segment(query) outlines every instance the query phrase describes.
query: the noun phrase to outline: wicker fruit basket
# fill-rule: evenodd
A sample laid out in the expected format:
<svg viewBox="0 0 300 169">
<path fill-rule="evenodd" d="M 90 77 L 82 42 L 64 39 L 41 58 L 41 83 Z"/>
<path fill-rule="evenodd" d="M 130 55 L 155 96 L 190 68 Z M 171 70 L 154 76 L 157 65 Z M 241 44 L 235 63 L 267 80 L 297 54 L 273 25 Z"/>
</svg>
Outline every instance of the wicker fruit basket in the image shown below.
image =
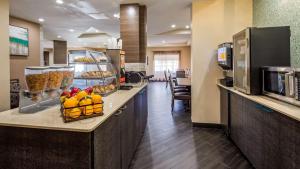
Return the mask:
<svg viewBox="0 0 300 169">
<path fill-rule="evenodd" d="M 101 103 L 85 105 L 83 106 L 79 106 L 67 108 L 64 108 L 63 103 L 61 106 L 61 111 L 63 119 L 65 123 L 77 121 L 95 117 L 104 115 L 103 110 L 103 102 L 104 104 L 103 100 Z"/>
</svg>

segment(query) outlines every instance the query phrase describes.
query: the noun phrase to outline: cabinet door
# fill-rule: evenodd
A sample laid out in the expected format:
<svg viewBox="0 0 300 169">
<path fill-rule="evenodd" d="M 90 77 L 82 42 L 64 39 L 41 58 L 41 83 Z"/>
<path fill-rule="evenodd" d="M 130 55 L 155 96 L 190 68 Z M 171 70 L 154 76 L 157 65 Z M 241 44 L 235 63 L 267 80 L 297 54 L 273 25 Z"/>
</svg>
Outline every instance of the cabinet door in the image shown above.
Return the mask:
<svg viewBox="0 0 300 169">
<path fill-rule="evenodd" d="M 247 120 L 246 118 L 246 121 L 245 126 L 247 129 L 245 130 L 246 134 L 246 140 L 245 138 L 247 148 L 245 149 L 247 150 L 246 155 L 249 160 L 256 169 L 260 169 L 263 168 L 264 156 L 263 157 L 264 151 L 263 153 L 264 144 L 263 140 L 264 130 L 264 126 L 263 113 L 261 110 L 261 105 L 258 104 L 248 100 L 245 101 Z"/>
<path fill-rule="evenodd" d="M 120 115 L 119 117 L 121 126 L 120 125 L 121 131 L 121 149 L 122 165 L 122 169 L 127 169 L 129 166 L 135 150 L 135 126 L 134 107 L 134 101 L 132 98 L 127 104 L 123 106 L 122 111 L 123 111 Z"/>
<path fill-rule="evenodd" d="M 280 144 L 279 146 L 280 156 L 280 167 L 278 168 L 289 169 L 295 169 L 300 168 L 300 123 L 286 116 L 282 115 L 279 116 L 281 116 L 280 121 L 280 136 L 279 140 Z"/>
<path fill-rule="evenodd" d="M 229 93 L 226 89 L 220 88 L 220 102 L 221 108 L 220 106 L 221 118 L 221 123 L 224 127 L 225 133 L 228 137 L 229 133 Z"/>
<path fill-rule="evenodd" d="M 97 169 L 120 169 L 121 167 L 121 163 L 120 142 L 120 129 L 119 125 L 120 125 L 118 118 L 115 116 L 113 116 L 109 118 L 94 131 L 94 168 Z"/>
<path fill-rule="evenodd" d="M 279 144 L 280 146 L 280 124 L 280 118 L 279 113 L 265 107 L 264 106 L 262 111 L 263 113 L 264 126 L 263 124 L 263 139 L 264 147 L 263 145 L 264 159 L 264 168 L 269 169 L 278 169 L 280 168 L 280 164 L 281 162 L 279 156 L 280 158 Z"/>
<path fill-rule="evenodd" d="M 245 148 L 243 140 L 245 139 L 243 136 L 244 123 L 243 122 L 244 104 L 244 98 L 236 94 L 232 93 L 230 97 L 231 106 L 230 107 L 231 113 L 230 118 L 231 116 L 231 131 L 230 136 L 231 138 L 234 142 L 240 149 L 244 154 L 245 152 Z"/>
<path fill-rule="evenodd" d="M 148 103 L 147 92 L 147 88 L 145 88 L 143 89 L 142 98 L 142 132 L 143 134 L 147 125 L 148 115 Z"/>
<path fill-rule="evenodd" d="M 147 93 L 147 88 L 145 88 L 139 92 L 135 97 L 135 108 L 136 114 L 138 114 L 136 121 L 138 123 L 137 126 L 138 130 L 137 131 L 138 134 L 137 135 L 138 144 L 139 143 L 144 133 L 145 128 L 147 124 L 148 114 L 148 110 Z"/>
<path fill-rule="evenodd" d="M 128 151 L 129 161 L 129 165 L 134 155 L 135 150 L 136 146 L 136 132 L 135 119 L 134 104 L 134 99 L 131 99 L 127 104 L 127 109 L 125 111 L 128 115 L 128 142 L 129 144 L 127 146 L 129 150 Z"/>
<path fill-rule="evenodd" d="M 135 112 L 135 118 L 136 134 L 136 148 L 138 145 L 141 140 L 142 136 L 142 117 L 143 119 L 142 110 L 142 106 L 143 108 L 142 101 L 142 92 L 140 92 L 135 96 L 134 100 L 135 98 L 135 108 L 134 106 Z"/>
</svg>

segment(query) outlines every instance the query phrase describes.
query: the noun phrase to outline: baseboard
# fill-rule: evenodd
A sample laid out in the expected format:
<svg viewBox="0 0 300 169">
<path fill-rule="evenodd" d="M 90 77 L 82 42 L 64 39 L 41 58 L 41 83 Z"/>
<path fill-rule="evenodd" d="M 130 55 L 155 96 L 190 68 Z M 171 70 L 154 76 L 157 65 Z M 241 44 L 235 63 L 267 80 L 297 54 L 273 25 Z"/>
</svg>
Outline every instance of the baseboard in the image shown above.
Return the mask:
<svg viewBox="0 0 300 169">
<path fill-rule="evenodd" d="M 192 125 L 193 127 L 208 128 L 213 128 L 222 129 L 225 127 L 221 124 L 211 123 L 194 123 L 193 121 Z"/>
</svg>

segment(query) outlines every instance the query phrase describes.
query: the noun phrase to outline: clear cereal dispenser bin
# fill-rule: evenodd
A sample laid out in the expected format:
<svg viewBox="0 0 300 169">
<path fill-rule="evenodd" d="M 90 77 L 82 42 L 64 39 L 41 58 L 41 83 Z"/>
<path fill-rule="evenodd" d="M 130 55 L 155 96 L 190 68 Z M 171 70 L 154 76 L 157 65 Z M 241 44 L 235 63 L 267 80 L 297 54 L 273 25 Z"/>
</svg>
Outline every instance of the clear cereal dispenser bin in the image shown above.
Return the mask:
<svg viewBox="0 0 300 169">
<path fill-rule="evenodd" d="M 41 98 L 42 95 L 46 88 L 48 82 L 49 76 L 47 69 L 49 69 L 46 67 L 29 67 L 25 68 L 25 76 L 27 87 L 27 89 L 30 95 L 32 101 L 38 102 Z"/>
</svg>

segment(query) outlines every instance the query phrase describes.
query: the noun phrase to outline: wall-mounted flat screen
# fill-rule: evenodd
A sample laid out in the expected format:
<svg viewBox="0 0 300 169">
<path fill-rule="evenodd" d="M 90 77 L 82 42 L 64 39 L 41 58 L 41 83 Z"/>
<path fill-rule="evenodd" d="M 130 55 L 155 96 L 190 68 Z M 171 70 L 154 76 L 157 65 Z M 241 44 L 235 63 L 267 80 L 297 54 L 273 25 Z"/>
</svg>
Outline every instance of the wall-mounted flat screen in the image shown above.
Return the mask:
<svg viewBox="0 0 300 169">
<path fill-rule="evenodd" d="M 227 48 L 225 47 L 221 47 L 223 48 L 219 48 L 218 51 L 218 62 L 226 62 L 226 61 L 227 57 L 226 59 L 227 53 Z"/>
<path fill-rule="evenodd" d="M 219 65 L 220 66 L 224 69 L 227 70 L 231 70 L 232 68 L 232 43 L 224 43 L 218 46 L 217 56 L 217 60 Z"/>
</svg>

